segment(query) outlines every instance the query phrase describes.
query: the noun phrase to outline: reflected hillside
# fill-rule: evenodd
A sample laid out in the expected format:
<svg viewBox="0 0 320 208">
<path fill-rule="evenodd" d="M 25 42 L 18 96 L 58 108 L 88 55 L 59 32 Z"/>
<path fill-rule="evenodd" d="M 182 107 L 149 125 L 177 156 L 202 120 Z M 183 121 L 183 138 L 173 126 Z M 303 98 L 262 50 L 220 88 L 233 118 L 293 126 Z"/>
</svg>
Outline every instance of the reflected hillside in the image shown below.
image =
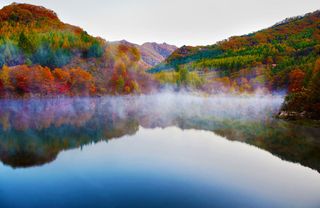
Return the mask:
<svg viewBox="0 0 320 208">
<path fill-rule="evenodd" d="M 133 135 L 139 130 L 139 126 L 150 128 L 176 126 L 182 129 L 195 129 L 212 131 L 231 140 L 241 141 L 266 150 L 283 159 L 301 164 L 320 171 L 320 133 L 319 128 L 306 125 L 301 125 L 275 120 L 271 117 L 279 110 L 283 98 L 279 96 L 228 96 L 202 97 L 183 94 L 164 93 L 163 94 L 128 97 L 81 98 L 73 99 L 69 98 L 53 99 L 13 100 L 1 101 L 0 118 L 0 158 L 3 163 L 14 168 L 29 167 L 46 164 L 53 161 L 61 151 L 81 147 L 88 144 L 119 138 L 125 135 Z"/>
<path fill-rule="evenodd" d="M 61 99 L 57 100 L 42 100 L 20 101 L 9 101 L 1 103 L 3 107 L 0 111 L 2 129 L 0 137 L 0 155 L 2 162 L 15 168 L 20 167 L 28 167 L 45 164 L 54 160 L 61 151 L 80 147 L 84 145 L 127 135 L 134 134 L 138 128 L 138 123 L 132 120 L 120 119 L 116 115 L 104 116 L 105 115 L 97 116 L 97 100 L 89 99 Z"/>
<path fill-rule="evenodd" d="M 206 120 L 201 119 L 194 121 L 182 122 L 182 127 L 187 129 L 192 128 L 211 131 L 230 140 L 239 141 L 247 143 L 268 151 L 273 154 L 285 160 L 301 164 L 307 166 L 320 172 L 320 132 L 318 126 L 301 125 L 284 121 L 275 120 L 252 122 L 228 120 L 218 122 L 211 120 Z"/>
</svg>

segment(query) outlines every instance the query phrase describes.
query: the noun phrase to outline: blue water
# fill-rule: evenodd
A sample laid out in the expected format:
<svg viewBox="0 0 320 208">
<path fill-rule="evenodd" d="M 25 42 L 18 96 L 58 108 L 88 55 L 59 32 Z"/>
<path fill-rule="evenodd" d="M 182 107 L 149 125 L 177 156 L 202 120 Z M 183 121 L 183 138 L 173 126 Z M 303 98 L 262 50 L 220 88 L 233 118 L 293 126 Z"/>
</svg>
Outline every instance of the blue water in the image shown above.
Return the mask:
<svg viewBox="0 0 320 208">
<path fill-rule="evenodd" d="M 180 103 L 173 103 L 184 108 L 194 107 L 194 114 L 189 111 L 187 115 L 179 113 L 164 121 L 163 114 L 170 115 L 174 114 L 169 107 L 156 110 L 141 108 L 142 103 L 154 104 L 159 102 L 159 96 L 138 101 L 126 98 L 106 99 L 64 99 L 56 100 L 8 101 L 2 102 L 0 113 L 1 126 L 0 149 L 0 207 L 185 207 L 320 207 L 320 175 L 317 169 L 318 156 L 308 151 L 319 148 L 315 137 L 318 133 L 317 128 L 310 128 L 303 134 L 295 132 L 288 123 L 276 123 L 277 131 L 269 126 L 268 114 L 264 116 L 255 108 L 255 117 L 242 119 L 240 124 L 235 121 L 238 113 L 227 115 L 235 118 L 231 121 L 213 119 L 217 112 L 206 113 L 211 119 L 197 120 L 204 117 L 201 110 L 193 105 L 199 106 L 199 100 L 192 100 L 182 107 Z M 274 110 L 274 105 L 260 107 L 266 113 L 265 109 Z M 299 147 L 309 152 L 300 150 L 290 153 L 290 149 Z M 241 108 L 245 110 L 249 103 L 242 103 Z M 286 142 L 289 134 L 294 143 Z M 277 136 L 281 131 L 280 138 L 273 135 L 274 131 Z M 129 101 L 131 108 L 125 105 Z M 295 136 L 301 138 L 298 143 Z M 229 130 L 229 125 L 235 127 Z"/>
</svg>

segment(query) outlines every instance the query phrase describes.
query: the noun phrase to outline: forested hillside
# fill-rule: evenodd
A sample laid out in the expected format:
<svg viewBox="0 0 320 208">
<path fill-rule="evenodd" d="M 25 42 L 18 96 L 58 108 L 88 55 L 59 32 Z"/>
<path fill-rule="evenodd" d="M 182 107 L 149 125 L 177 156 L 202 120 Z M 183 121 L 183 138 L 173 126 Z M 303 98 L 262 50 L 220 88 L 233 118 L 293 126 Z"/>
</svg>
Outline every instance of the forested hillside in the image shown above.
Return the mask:
<svg viewBox="0 0 320 208">
<path fill-rule="evenodd" d="M 85 58 L 97 58 L 102 56 L 104 44 L 103 40 L 90 36 L 83 30 L 81 28 L 62 23 L 54 12 L 41 7 L 25 4 L 13 4 L 0 9 L 0 66 L 6 65 L 9 66 L 13 66 L 21 64 L 29 64 L 27 65 L 38 64 L 53 68 L 56 67 L 61 67 L 69 63 L 73 57 L 77 56 Z"/>
<path fill-rule="evenodd" d="M 181 74 L 187 74 L 191 72 L 198 75 L 203 78 L 204 83 L 201 87 L 210 92 L 252 92 L 256 90 L 271 91 L 275 91 L 284 90 L 290 92 L 283 109 L 301 112 L 312 112 L 312 116 L 319 116 L 320 108 L 320 96 L 319 91 L 320 79 L 320 71 L 319 67 L 320 61 L 320 10 L 301 16 L 287 19 L 269 28 L 243 36 L 233 37 L 210 46 L 202 46 L 196 47 L 184 46 L 176 51 L 164 62 L 149 71 L 164 82 L 175 82 L 174 77 L 178 78 L 177 82 L 181 82 Z"/>
<path fill-rule="evenodd" d="M 148 90 L 149 76 L 139 70 L 137 63 L 140 59 L 140 52 L 134 47 L 120 44 L 115 47 L 102 39 L 93 37 L 81 28 L 64 23 L 60 21 L 56 13 L 43 7 L 26 4 L 18 4 L 14 3 L 0 10 L 0 69 L 0 96 L 4 97 L 58 95 L 80 95 L 123 94 Z"/>
</svg>

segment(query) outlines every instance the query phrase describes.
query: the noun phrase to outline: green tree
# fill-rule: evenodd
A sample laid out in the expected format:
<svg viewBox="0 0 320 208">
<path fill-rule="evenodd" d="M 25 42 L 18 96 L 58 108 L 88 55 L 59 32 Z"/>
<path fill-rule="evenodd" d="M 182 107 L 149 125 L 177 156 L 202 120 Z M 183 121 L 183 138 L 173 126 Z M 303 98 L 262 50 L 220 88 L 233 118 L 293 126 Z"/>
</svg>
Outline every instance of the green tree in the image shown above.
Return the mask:
<svg viewBox="0 0 320 208">
<path fill-rule="evenodd" d="M 120 75 L 116 81 L 116 88 L 117 92 L 122 93 L 125 85 L 125 82 L 122 76 Z"/>
<path fill-rule="evenodd" d="M 310 87 L 309 88 L 311 92 L 309 93 L 311 93 L 310 98 L 312 103 L 320 103 L 320 71 L 316 71 L 315 69 L 315 73 L 312 78 L 310 83 Z"/>
<path fill-rule="evenodd" d="M 102 56 L 104 51 L 102 47 L 98 42 L 94 42 L 90 47 L 88 51 L 87 57 L 90 58 L 94 57 L 97 58 Z"/>
<path fill-rule="evenodd" d="M 9 42 L 5 42 L 1 47 L 0 45 L 0 67 L 2 67 L 4 65 L 12 66 L 15 65 L 23 64 L 24 62 L 24 60 L 22 56 L 18 47 L 10 41 L 7 41 Z"/>
<path fill-rule="evenodd" d="M 26 36 L 24 32 L 21 32 L 19 38 L 18 42 L 18 46 L 23 52 L 27 54 L 32 54 L 36 49 L 34 48 L 36 48 L 32 41 Z"/>
<path fill-rule="evenodd" d="M 177 83 L 179 86 L 182 85 L 187 85 L 188 83 L 188 79 L 189 73 L 188 69 L 184 67 L 180 67 L 178 71 L 178 78 Z"/>
</svg>

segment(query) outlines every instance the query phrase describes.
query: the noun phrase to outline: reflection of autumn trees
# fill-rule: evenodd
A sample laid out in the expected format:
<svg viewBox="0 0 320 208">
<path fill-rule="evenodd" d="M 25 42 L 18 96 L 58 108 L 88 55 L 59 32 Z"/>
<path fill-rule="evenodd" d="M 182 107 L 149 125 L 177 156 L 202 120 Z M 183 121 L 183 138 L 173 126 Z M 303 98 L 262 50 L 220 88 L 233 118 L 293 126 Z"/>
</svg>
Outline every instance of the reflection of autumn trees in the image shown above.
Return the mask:
<svg viewBox="0 0 320 208">
<path fill-rule="evenodd" d="M 65 99 L 43 99 L 23 100 L 13 101 L 15 100 L 1 101 L 0 118 L 0 157 L 2 162 L 13 167 L 26 167 L 44 164 L 54 160 L 60 151 L 74 148 L 78 148 L 89 143 L 101 141 L 133 134 L 138 131 L 140 119 L 145 121 L 155 117 L 151 115 L 139 113 L 141 106 L 137 103 L 128 104 L 126 107 L 120 109 L 118 105 L 124 104 L 122 100 L 116 102 L 106 99 L 93 98 L 89 99 Z M 167 125 L 162 120 L 162 125 Z M 148 122 L 144 124 L 148 127 Z"/>
<path fill-rule="evenodd" d="M 315 126 L 309 126 L 283 121 L 272 120 L 260 121 L 246 121 L 248 122 L 232 120 L 216 121 L 208 119 L 198 118 L 190 120 L 181 120 L 181 122 L 177 125 L 185 129 L 195 129 L 212 131 L 230 140 L 244 142 L 255 146 L 265 150 L 282 159 L 293 162 L 298 163 L 316 170 L 320 173 L 320 145 L 318 139 L 320 135 L 318 124 Z"/>
<path fill-rule="evenodd" d="M 320 146 L 317 140 L 320 136 L 320 132 L 317 127 L 299 125 L 282 121 L 277 121 L 263 117 L 259 119 L 230 119 L 223 117 L 215 117 L 207 105 L 206 115 L 200 112 L 190 114 L 180 105 L 172 106 L 182 109 L 171 110 L 155 109 L 157 100 L 153 101 L 142 99 L 145 105 L 136 99 L 129 97 L 123 98 L 116 97 L 110 98 L 73 99 L 69 98 L 59 99 L 47 99 L 11 101 L 1 101 L 0 118 L 0 158 L 2 162 L 13 167 L 27 167 L 44 164 L 53 161 L 61 151 L 80 147 L 84 145 L 135 134 L 140 126 L 147 128 L 177 126 L 183 129 L 195 129 L 212 131 L 227 138 L 227 139 L 245 142 L 266 150 L 286 160 L 297 162 L 315 169 L 319 171 L 320 151 Z"/>
<path fill-rule="evenodd" d="M 120 121 L 107 123 L 93 122 L 95 121 L 90 122 L 85 125 L 73 126 L 69 124 L 58 127 L 52 126 L 48 128 L 40 130 L 30 129 L 23 131 L 12 129 L 11 130 L 2 132 L 0 138 L 0 158 L 2 162 L 13 167 L 27 167 L 44 164 L 53 161 L 61 151 L 80 147 L 87 144 L 94 143 L 104 140 L 107 140 L 124 136 L 124 135 L 133 134 L 139 129 L 135 122 L 124 120 Z"/>
<path fill-rule="evenodd" d="M 94 103 L 90 102 L 85 102 L 82 100 L 78 105 L 76 101 L 69 99 L 62 99 L 58 100 L 39 100 L 21 101 L 21 103 L 18 101 L 1 101 L 0 120 L 2 127 L 5 131 L 12 129 L 23 131 L 29 129 L 33 129 L 40 130 L 54 126 L 58 127 L 62 125 L 70 125 L 79 126 L 84 125 L 87 121 L 91 119 L 94 113 Z M 90 111 L 87 109 L 91 109 Z"/>
<path fill-rule="evenodd" d="M 80 147 L 86 144 L 119 137 L 130 134 L 134 134 L 138 129 L 139 126 L 137 122 L 131 119 L 122 119 L 115 114 L 106 112 L 100 116 L 96 111 L 96 101 L 80 99 L 82 100 L 60 99 L 62 100 L 50 100 L 24 101 L 19 102 L 11 101 L 1 103 L 0 116 L 1 127 L 0 142 L 0 155 L 2 162 L 13 167 L 26 167 L 43 164 L 54 160 L 60 151 Z"/>
<path fill-rule="evenodd" d="M 154 120 L 153 117 L 145 116 L 139 118 L 140 125 L 146 128 L 177 126 L 183 129 L 194 129 L 211 131 L 230 140 L 244 142 L 255 146 L 265 150 L 285 160 L 302 164 L 320 172 L 320 145 L 318 139 L 320 135 L 318 124 L 315 126 L 307 126 L 284 121 L 272 120 L 249 120 L 245 121 L 241 120 L 222 119 L 202 116 L 198 116 L 191 118 L 180 116 L 174 117 L 174 119 L 168 120 Z"/>
</svg>

